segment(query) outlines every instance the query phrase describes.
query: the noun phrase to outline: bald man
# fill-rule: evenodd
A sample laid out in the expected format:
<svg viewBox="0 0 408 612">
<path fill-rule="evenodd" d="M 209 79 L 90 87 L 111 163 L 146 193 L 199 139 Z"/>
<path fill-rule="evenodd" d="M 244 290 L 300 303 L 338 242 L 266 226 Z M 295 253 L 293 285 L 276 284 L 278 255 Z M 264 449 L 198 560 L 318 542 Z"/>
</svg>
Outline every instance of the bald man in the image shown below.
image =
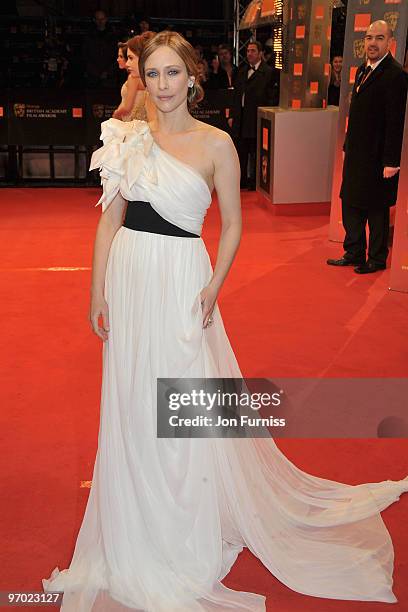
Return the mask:
<svg viewBox="0 0 408 612">
<path fill-rule="evenodd" d="M 402 67 L 390 54 L 392 32 L 385 21 L 379 20 L 370 25 L 364 38 L 366 61 L 357 71 L 350 106 L 347 133 L 343 149 L 345 153 L 341 191 L 343 225 L 346 233 L 343 246 L 345 253 L 341 259 L 328 259 L 327 264 L 340 267 L 353 265 L 355 273 L 366 274 L 385 269 L 388 252 L 390 209 L 396 202 L 407 90 L 407 76 Z M 369 229 L 369 241 L 367 254 L 366 231 L 367 222 Z"/>
</svg>

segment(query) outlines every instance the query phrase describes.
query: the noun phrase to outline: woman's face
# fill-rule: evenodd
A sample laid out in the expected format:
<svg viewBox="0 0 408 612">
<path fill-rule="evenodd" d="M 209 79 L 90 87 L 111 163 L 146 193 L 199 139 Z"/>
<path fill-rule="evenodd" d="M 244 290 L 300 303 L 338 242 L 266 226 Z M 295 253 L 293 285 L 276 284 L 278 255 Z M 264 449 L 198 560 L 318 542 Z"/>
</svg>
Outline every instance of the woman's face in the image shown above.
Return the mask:
<svg viewBox="0 0 408 612">
<path fill-rule="evenodd" d="M 161 46 L 152 53 L 147 59 L 145 65 L 145 77 L 147 89 L 150 95 L 158 109 L 163 112 L 170 112 L 182 105 L 187 103 L 188 81 L 194 81 L 194 77 L 189 77 L 186 66 L 178 54 L 172 48 L 165 46 Z"/>
<path fill-rule="evenodd" d="M 333 69 L 336 73 L 340 73 L 342 69 L 343 58 L 340 56 L 336 56 L 335 58 L 334 56 L 332 63 Z"/>
<path fill-rule="evenodd" d="M 128 72 L 133 76 L 140 76 L 139 71 L 138 65 L 139 57 L 129 49 L 128 48 L 126 66 L 128 68 Z"/>
<path fill-rule="evenodd" d="M 120 47 L 118 51 L 117 62 L 120 69 L 125 69 L 126 67 L 126 60 L 123 54 L 123 52 L 121 48 Z"/>
</svg>

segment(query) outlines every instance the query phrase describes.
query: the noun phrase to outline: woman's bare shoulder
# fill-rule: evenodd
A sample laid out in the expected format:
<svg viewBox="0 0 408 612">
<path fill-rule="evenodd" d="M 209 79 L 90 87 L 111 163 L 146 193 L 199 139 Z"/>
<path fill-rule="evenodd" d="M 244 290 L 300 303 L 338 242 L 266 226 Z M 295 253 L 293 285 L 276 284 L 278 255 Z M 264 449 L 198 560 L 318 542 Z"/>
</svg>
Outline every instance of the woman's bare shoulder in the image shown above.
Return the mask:
<svg viewBox="0 0 408 612">
<path fill-rule="evenodd" d="M 203 132 L 203 139 L 205 142 L 205 147 L 212 151 L 216 155 L 224 154 L 230 152 L 231 148 L 235 148 L 233 141 L 230 135 L 226 132 L 221 129 L 203 122 L 199 121 L 200 124 L 200 128 Z"/>
<path fill-rule="evenodd" d="M 129 88 L 133 90 L 135 90 L 144 89 L 143 85 L 141 81 L 140 77 L 131 74 L 130 73 L 126 82 L 127 83 Z"/>
</svg>

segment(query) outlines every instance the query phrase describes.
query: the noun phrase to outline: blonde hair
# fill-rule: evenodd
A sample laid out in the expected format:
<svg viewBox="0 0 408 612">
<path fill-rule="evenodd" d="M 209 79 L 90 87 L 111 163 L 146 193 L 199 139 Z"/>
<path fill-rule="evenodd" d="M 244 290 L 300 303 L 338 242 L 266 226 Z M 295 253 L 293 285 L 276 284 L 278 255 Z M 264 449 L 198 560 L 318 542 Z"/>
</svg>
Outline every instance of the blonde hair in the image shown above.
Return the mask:
<svg viewBox="0 0 408 612">
<path fill-rule="evenodd" d="M 195 80 L 192 87 L 188 87 L 187 99 L 187 103 L 189 110 L 195 107 L 204 97 L 204 91 L 199 82 L 199 72 L 197 62 L 196 54 L 191 44 L 182 36 L 179 33 L 171 31 L 162 31 L 155 35 L 144 47 L 139 57 L 139 72 L 143 83 L 146 87 L 145 70 L 145 63 L 149 56 L 161 46 L 166 46 L 174 50 L 180 58 L 185 64 L 188 76 L 194 76 Z"/>
</svg>

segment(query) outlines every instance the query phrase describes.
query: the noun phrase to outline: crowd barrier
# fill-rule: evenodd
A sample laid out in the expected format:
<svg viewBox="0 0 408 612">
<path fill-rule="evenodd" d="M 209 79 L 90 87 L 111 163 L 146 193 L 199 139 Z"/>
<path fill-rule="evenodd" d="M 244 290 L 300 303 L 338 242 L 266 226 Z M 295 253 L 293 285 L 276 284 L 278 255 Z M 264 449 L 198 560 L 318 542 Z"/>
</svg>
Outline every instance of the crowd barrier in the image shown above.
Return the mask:
<svg viewBox="0 0 408 612">
<path fill-rule="evenodd" d="M 88 167 L 91 153 L 100 143 L 100 124 L 110 118 L 114 110 L 120 102 L 120 95 L 117 89 L 76 91 L 71 90 L 15 89 L 0 91 L 0 178 L 8 182 L 31 181 L 37 179 L 46 179 L 58 181 L 63 178 L 81 182 L 89 179 Z M 232 101 L 233 89 L 207 91 L 204 99 L 192 113 L 196 118 L 228 132 L 227 120 Z"/>
</svg>

